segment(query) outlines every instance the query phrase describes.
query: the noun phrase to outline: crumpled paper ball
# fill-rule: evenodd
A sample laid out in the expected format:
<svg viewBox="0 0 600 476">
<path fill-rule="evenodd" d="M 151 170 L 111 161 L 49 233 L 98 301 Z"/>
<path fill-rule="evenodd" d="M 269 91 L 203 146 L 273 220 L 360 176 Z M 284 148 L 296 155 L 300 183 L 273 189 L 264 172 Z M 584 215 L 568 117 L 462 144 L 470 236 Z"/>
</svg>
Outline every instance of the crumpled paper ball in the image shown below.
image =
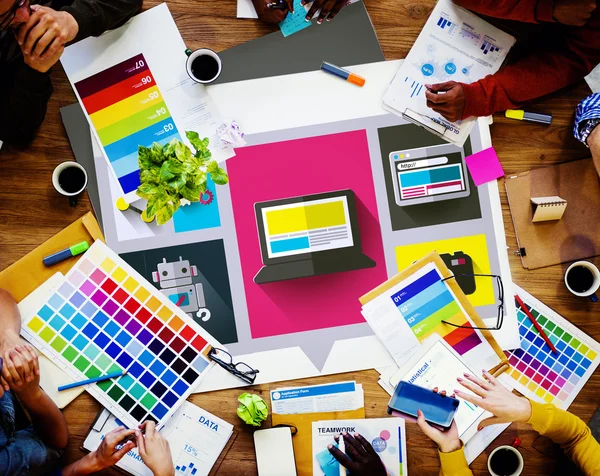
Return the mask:
<svg viewBox="0 0 600 476">
<path fill-rule="evenodd" d="M 245 423 L 254 426 L 261 426 L 262 422 L 266 420 L 268 416 L 268 408 L 266 402 L 258 395 L 247 393 L 243 393 L 238 398 L 240 404 L 237 410 L 237 414 Z"/>
</svg>

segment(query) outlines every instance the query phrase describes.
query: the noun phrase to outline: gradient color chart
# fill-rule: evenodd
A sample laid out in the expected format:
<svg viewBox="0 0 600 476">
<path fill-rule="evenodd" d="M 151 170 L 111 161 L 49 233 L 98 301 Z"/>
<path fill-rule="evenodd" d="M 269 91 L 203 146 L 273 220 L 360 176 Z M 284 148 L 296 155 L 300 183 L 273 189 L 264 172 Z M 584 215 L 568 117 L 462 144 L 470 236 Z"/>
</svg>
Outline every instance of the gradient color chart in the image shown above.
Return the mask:
<svg viewBox="0 0 600 476">
<path fill-rule="evenodd" d="M 125 194 L 135 191 L 140 184 L 138 160 L 138 146 L 151 146 L 154 141 L 164 145 L 172 139 L 181 139 L 169 110 L 143 55 L 140 54 L 78 82 L 74 85 L 88 114 L 113 171 Z"/>
<path fill-rule="evenodd" d="M 459 355 L 463 355 L 481 344 L 482 340 L 476 330 L 468 328 L 456 328 L 440 322 L 443 320 L 458 325 L 471 325 L 466 315 L 440 276 L 438 271 L 434 269 L 428 272 L 407 286 L 391 296 L 394 303 L 414 334 L 421 342 L 434 333 L 439 334 Z"/>
<path fill-rule="evenodd" d="M 161 427 L 185 400 L 210 367 L 207 354 L 212 344 L 219 345 L 210 336 L 102 243 L 97 241 L 69 272 L 62 283 L 50 296 L 36 314 L 23 319 L 22 334 L 35 346 L 78 381 L 103 375 L 111 372 L 128 370 L 125 376 L 88 386 L 87 390 L 107 409 L 131 428 L 147 420 L 154 420 Z"/>
<path fill-rule="evenodd" d="M 506 374 L 516 389 L 524 395 L 534 400 L 544 403 L 551 403 L 562 409 L 567 409 L 600 362 L 600 344 L 575 327 L 562 317 L 523 290 L 515 286 L 515 290 L 538 323 L 542 327 L 559 353 L 555 355 L 534 326 L 521 307 L 517 304 L 517 313 L 521 343 L 521 348 L 506 353 L 512 368 Z"/>
</svg>

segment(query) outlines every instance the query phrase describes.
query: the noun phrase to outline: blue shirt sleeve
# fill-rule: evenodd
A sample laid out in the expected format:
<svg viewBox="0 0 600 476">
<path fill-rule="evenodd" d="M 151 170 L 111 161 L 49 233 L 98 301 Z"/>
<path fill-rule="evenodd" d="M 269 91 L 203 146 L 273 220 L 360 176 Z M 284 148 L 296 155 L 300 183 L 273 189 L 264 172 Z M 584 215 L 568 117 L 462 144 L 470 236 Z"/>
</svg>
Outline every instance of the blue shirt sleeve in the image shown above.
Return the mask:
<svg viewBox="0 0 600 476">
<path fill-rule="evenodd" d="M 47 448 L 34 432 L 33 428 L 29 428 L 15 432 L 14 439 L 4 446 L 0 448 L 0 474 L 14 475 L 23 474 L 27 474 L 31 471 L 40 469 L 47 463 Z"/>
<path fill-rule="evenodd" d="M 594 93 L 586 98 L 577 106 L 574 127 L 574 136 L 580 141 L 587 145 L 587 138 L 592 131 L 600 122 L 600 93 Z"/>
</svg>

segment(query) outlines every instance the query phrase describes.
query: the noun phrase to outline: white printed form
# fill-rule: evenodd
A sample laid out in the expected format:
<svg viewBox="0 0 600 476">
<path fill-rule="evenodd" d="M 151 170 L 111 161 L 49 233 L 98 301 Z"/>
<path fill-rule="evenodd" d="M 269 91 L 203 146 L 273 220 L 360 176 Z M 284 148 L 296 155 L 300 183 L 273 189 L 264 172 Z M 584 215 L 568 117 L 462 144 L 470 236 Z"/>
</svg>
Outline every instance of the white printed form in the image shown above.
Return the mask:
<svg viewBox="0 0 600 476">
<path fill-rule="evenodd" d="M 361 385 L 358 385 L 353 381 L 305 387 L 298 387 L 278 389 L 271 391 L 271 405 L 273 413 L 280 414 L 296 414 L 338 411 L 355 410 L 364 406 L 364 393 Z"/>
</svg>

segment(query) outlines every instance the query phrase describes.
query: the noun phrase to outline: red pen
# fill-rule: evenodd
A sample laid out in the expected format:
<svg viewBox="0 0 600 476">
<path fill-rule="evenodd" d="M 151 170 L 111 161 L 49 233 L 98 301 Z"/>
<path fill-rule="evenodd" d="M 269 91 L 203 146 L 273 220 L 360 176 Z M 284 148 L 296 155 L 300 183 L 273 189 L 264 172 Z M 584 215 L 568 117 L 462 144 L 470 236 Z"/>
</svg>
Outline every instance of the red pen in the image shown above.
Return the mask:
<svg viewBox="0 0 600 476">
<path fill-rule="evenodd" d="M 554 354 L 558 354 L 558 351 L 552 343 L 547 335 L 542 328 L 535 319 L 520 297 L 515 294 L 515 299 L 523 311 L 531 321 L 534 325 L 538 332 L 552 350 Z"/>
</svg>

